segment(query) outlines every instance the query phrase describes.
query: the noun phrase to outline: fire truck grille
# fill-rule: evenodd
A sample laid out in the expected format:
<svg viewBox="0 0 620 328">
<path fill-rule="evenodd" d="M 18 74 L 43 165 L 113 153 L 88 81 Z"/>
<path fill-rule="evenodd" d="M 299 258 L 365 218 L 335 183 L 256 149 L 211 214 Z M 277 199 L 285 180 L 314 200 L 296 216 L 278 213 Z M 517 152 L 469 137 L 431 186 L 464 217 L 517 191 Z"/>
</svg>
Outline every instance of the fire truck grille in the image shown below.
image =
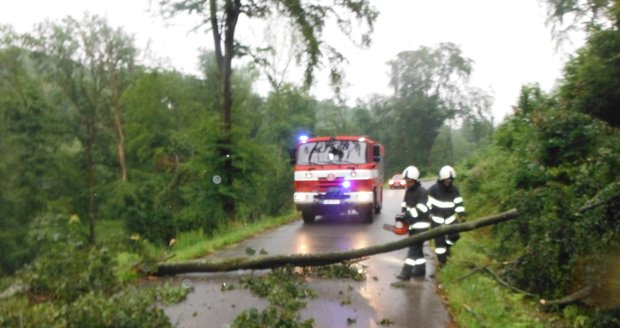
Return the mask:
<svg viewBox="0 0 620 328">
<path fill-rule="evenodd" d="M 342 187 L 342 183 L 344 182 L 344 178 L 342 177 L 338 177 L 331 181 L 330 181 L 325 178 L 320 178 L 318 181 L 319 187 L 321 191 L 326 191 L 331 188 L 338 188 Z"/>
</svg>

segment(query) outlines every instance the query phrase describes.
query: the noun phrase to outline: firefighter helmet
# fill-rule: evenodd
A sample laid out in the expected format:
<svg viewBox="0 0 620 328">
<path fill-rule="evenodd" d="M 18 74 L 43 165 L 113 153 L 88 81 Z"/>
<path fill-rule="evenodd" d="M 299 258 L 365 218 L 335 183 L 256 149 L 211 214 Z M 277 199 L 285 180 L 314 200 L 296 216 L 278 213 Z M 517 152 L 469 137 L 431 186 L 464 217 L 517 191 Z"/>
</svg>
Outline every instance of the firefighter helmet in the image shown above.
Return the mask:
<svg viewBox="0 0 620 328">
<path fill-rule="evenodd" d="M 418 169 L 414 166 L 408 166 L 403 172 L 402 174 L 402 178 L 405 179 L 418 180 L 420 174 Z"/>
<path fill-rule="evenodd" d="M 454 169 L 450 166 L 446 165 L 441 168 L 439 172 L 439 180 L 443 180 L 451 178 L 452 179 L 456 178 L 456 173 Z"/>
</svg>

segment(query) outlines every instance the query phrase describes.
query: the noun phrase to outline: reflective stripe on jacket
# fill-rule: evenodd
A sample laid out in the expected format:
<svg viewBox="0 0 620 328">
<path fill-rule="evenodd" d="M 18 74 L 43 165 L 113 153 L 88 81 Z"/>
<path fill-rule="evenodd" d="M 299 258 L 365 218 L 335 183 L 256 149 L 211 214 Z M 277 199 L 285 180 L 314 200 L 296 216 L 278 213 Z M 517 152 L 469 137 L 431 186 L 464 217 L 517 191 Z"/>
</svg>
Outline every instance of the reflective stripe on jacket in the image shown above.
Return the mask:
<svg viewBox="0 0 620 328">
<path fill-rule="evenodd" d="M 427 205 L 430 210 L 432 220 L 437 223 L 442 224 L 450 224 L 456 220 L 455 214 L 461 214 L 465 212 L 465 208 L 463 203 L 463 199 L 460 195 L 458 188 L 452 185 L 447 187 L 438 181 L 428 190 L 428 201 Z"/>
<path fill-rule="evenodd" d="M 428 202 L 428 194 L 425 188 L 424 188 L 417 182 L 412 187 L 407 189 L 402 204 L 402 212 L 407 214 L 410 234 L 412 232 L 424 230 L 428 229 L 430 226 Z"/>
</svg>

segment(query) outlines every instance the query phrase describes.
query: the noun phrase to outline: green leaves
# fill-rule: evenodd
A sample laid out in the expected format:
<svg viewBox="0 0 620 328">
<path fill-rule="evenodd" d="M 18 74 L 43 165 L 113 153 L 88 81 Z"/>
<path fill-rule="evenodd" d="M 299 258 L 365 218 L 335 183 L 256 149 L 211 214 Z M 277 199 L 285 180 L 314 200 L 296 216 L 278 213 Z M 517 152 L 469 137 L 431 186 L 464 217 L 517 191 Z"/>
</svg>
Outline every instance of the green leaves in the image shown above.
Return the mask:
<svg viewBox="0 0 620 328">
<path fill-rule="evenodd" d="M 616 77 L 620 75 L 620 36 L 620 32 L 616 29 L 612 29 L 593 32 L 588 39 L 588 45 L 579 51 L 566 66 L 564 76 L 565 82 L 560 89 L 560 95 L 567 108 L 594 116 L 606 122 L 615 127 L 620 127 L 620 111 L 617 105 L 620 101 L 620 95 L 617 91 L 620 87 L 620 80 Z"/>
<path fill-rule="evenodd" d="M 616 250 L 618 246 L 613 237 L 620 233 L 617 211 L 617 193 L 610 192 L 617 187 L 617 174 L 609 174 L 620 159 L 617 151 L 611 155 L 620 143 L 618 131 L 589 115 L 564 107 L 571 104 L 544 93 L 537 85 L 523 86 L 516 112 L 499 127 L 494 135 L 494 144 L 470 162 L 471 168 L 464 176 L 463 193 L 469 196 L 470 208 L 517 207 L 526 220 L 519 220 L 494 227 L 495 244 L 494 255 L 498 260 L 519 258 L 506 272 L 504 278 L 520 288 L 547 298 L 559 298 L 585 286 L 600 286 L 613 265 L 610 250 Z M 595 321 L 589 321 L 583 311 L 565 312 L 568 321 L 590 326 L 603 325 L 614 312 L 603 314 Z M 601 287 L 601 292 L 606 293 L 614 288 Z M 569 80 L 562 88 L 574 88 Z"/>
</svg>

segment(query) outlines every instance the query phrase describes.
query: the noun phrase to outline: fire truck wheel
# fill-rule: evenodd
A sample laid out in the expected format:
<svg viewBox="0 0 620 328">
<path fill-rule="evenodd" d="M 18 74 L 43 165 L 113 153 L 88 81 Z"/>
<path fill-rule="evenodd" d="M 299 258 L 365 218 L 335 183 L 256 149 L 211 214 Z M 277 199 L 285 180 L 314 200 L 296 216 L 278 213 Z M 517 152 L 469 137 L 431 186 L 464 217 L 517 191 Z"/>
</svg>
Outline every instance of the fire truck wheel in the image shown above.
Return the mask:
<svg viewBox="0 0 620 328">
<path fill-rule="evenodd" d="M 371 223 L 374 221 L 375 213 L 375 209 L 373 204 L 372 206 L 366 207 L 362 209 L 360 215 L 363 222 L 367 223 Z"/>
<path fill-rule="evenodd" d="M 302 218 L 305 223 L 313 223 L 315 220 L 316 215 L 315 214 L 313 211 L 309 210 L 303 210 L 302 213 Z"/>
<path fill-rule="evenodd" d="M 375 207 L 374 208 L 374 213 L 376 214 L 380 214 L 382 209 L 382 203 L 378 202 L 378 197 L 377 192 L 376 190 L 373 194 Z M 381 200 L 382 198 L 382 189 L 378 191 L 381 193 Z"/>
</svg>

